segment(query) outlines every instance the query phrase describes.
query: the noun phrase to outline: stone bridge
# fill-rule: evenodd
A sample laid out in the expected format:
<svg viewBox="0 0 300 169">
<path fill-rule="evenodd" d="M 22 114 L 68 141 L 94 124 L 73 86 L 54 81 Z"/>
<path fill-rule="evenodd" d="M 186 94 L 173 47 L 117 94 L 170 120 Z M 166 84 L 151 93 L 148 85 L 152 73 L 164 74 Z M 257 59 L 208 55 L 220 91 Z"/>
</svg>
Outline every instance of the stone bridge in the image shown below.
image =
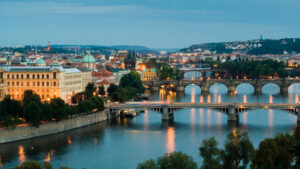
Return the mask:
<svg viewBox="0 0 300 169">
<path fill-rule="evenodd" d="M 273 83 L 280 87 L 280 92 L 283 96 L 288 94 L 288 87 L 296 83 L 300 83 L 300 79 L 258 79 L 254 80 L 248 79 L 250 80 L 236 79 L 209 79 L 205 80 L 181 80 L 177 81 L 173 80 L 167 80 L 155 81 L 143 82 L 144 86 L 152 91 L 159 91 L 162 85 L 173 85 L 176 89 L 176 90 L 180 92 L 184 92 L 185 87 L 188 85 L 193 84 L 197 85 L 201 88 L 201 92 L 205 94 L 209 93 L 209 90 L 212 85 L 217 84 L 221 84 L 225 85 L 228 89 L 229 94 L 230 93 L 235 93 L 236 91 L 237 86 L 244 83 L 252 85 L 254 89 L 255 94 L 259 95 L 262 94 L 262 89 L 264 85 L 271 83 Z"/>
<path fill-rule="evenodd" d="M 106 110 L 109 114 L 112 114 L 125 109 L 131 109 L 142 110 L 147 109 L 152 110 L 158 112 L 162 115 L 162 120 L 174 120 L 174 113 L 178 110 L 186 109 L 191 108 L 200 108 L 211 109 L 222 113 L 228 115 L 228 122 L 232 122 L 237 123 L 239 122 L 239 114 L 253 110 L 262 109 L 274 109 L 283 111 L 297 116 L 297 122 L 300 123 L 300 114 L 299 112 L 300 108 L 300 104 L 292 104 L 270 103 L 169 103 L 171 104 L 164 103 L 138 102 L 133 103 L 121 104 L 108 104 L 105 106 Z"/>
</svg>

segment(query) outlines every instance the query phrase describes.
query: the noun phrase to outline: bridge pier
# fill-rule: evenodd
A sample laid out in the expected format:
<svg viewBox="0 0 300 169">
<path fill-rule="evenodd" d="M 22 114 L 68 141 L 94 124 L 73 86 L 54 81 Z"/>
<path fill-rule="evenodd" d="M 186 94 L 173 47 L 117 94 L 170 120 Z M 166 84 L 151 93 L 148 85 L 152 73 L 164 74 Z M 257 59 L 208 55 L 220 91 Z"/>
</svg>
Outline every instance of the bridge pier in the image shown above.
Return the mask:
<svg viewBox="0 0 300 169">
<path fill-rule="evenodd" d="M 288 87 L 284 86 L 282 87 L 280 87 L 280 94 L 285 96 L 288 95 Z"/>
<path fill-rule="evenodd" d="M 174 119 L 174 113 L 169 113 L 168 111 L 168 107 L 164 105 L 162 108 L 162 121 L 173 121 Z"/>
<path fill-rule="evenodd" d="M 258 86 L 254 86 L 254 94 L 257 95 L 262 95 L 262 88 Z"/>
<path fill-rule="evenodd" d="M 206 82 L 205 82 L 200 86 L 201 88 L 201 94 L 209 94 L 209 91 L 210 87 L 208 83 Z"/>
<path fill-rule="evenodd" d="M 228 108 L 228 122 L 231 123 L 236 122 L 234 123 L 239 123 L 239 115 L 236 111 L 236 107 L 234 105 L 230 105 Z"/>
<path fill-rule="evenodd" d="M 298 109 L 297 113 L 297 123 L 300 124 L 300 106 L 296 108 Z"/>
<path fill-rule="evenodd" d="M 235 94 L 236 92 L 236 86 L 232 85 L 228 86 L 228 93 L 231 94 Z"/>
</svg>

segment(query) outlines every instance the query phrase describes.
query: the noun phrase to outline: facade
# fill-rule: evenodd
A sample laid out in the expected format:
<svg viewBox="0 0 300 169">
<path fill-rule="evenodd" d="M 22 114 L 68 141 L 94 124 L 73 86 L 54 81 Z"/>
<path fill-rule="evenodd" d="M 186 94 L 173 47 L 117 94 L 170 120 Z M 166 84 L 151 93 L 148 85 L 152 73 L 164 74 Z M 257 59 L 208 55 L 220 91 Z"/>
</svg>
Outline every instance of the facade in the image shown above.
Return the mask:
<svg viewBox="0 0 300 169">
<path fill-rule="evenodd" d="M 113 73 L 114 81 L 119 82 L 122 77 L 126 74 L 130 73 L 130 71 L 125 69 L 111 69 L 112 73 Z"/>
<path fill-rule="evenodd" d="M 52 65 L 54 66 L 42 67 L 17 67 L 5 66 L 0 68 L 0 73 L 3 74 L 3 80 L 5 85 L 7 85 L 7 93 L 12 99 L 21 100 L 23 99 L 23 95 L 25 90 L 32 90 L 36 93 L 41 97 L 42 101 L 49 100 L 53 98 L 59 97 L 68 102 L 71 100 L 71 96 L 75 94 L 84 90 L 87 83 L 91 82 L 91 72 L 82 72 L 75 68 L 64 68 L 59 65 Z"/>
<path fill-rule="evenodd" d="M 152 68 L 154 69 L 144 69 L 142 73 L 142 81 L 150 81 L 154 80 L 157 76 L 157 72 L 156 69 Z"/>
</svg>

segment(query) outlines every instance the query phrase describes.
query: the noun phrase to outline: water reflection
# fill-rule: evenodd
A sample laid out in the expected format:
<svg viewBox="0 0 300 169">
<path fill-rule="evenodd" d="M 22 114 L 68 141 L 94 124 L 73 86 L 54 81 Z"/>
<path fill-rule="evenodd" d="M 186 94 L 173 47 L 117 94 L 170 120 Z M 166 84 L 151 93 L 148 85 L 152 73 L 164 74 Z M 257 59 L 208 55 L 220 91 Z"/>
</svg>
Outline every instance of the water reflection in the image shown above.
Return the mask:
<svg viewBox="0 0 300 169">
<path fill-rule="evenodd" d="M 268 109 L 268 119 L 269 129 L 272 133 L 273 129 L 274 126 L 273 125 L 274 122 L 273 111 L 272 109 Z"/>
<path fill-rule="evenodd" d="M 247 103 L 247 95 L 245 93 L 243 96 L 243 103 Z"/>
<path fill-rule="evenodd" d="M 190 124 L 191 122 L 190 126 L 191 124 L 191 129 L 194 134 L 195 131 L 195 123 L 196 119 L 195 115 L 196 117 L 195 113 L 195 109 L 193 109 L 195 108 L 191 109 Z"/>
<path fill-rule="evenodd" d="M 19 157 L 19 162 L 22 163 L 26 161 L 26 156 L 24 152 L 24 148 L 21 144 L 18 148 L 20 150 L 18 151 Z"/>
<path fill-rule="evenodd" d="M 50 162 L 51 160 L 51 153 L 49 152 L 46 157 L 45 156 L 44 162 Z"/>
<path fill-rule="evenodd" d="M 166 135 L 166 141 L 167 153 L 171 153 L 175 151 L 175 131 L 174 127 L 168 127 L 168 129 Z"/>
<path fill-rule="evenodd" d="M 269 98 L 269 103 L 273 103 L 273 97 L 270 93 Z"/>
<path fill-rule="evenodd" d="M 148 110 L 145 110 L 144 115 L 144 120 L 143 118 L 144 122 L 144 130 L 148 130 L 149 119 L 148 112 L 149 114 Z"/>
</svg>

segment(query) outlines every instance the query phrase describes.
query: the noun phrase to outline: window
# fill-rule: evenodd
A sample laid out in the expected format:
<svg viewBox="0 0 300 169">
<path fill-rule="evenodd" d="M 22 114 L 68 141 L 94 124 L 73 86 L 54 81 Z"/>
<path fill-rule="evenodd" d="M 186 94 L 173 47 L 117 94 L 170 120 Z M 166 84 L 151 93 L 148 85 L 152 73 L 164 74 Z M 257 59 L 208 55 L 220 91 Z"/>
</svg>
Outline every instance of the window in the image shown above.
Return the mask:
<svg viewBox="0 0 300 169">
<path fill-rule="evenodd" d="M 31 83 L 34 85 L 32 86 L 35 86 L 35 82 Z"/>
<path fill-rule="evenodd" d="M 44 79 L 44 74 L 42 74 L 42 79 Z"/>
<path fill-rule="evenodd" d="M 37 82 L 37 86 L 41 85 L 40 84 L 40 82 Z"/>
<path fill-rule="evenodd" d="M 28 80 L 30 77 L 30 75 L 29 74 L 26 75 L 27 77 Z"/>
<path fill-rule="evenodd" d="M 37 73 L 37 79 L 41 78 L 40 77 L 39 73 L 38 75 Z"/>
<path fill-rule="evenodd" d="M 49 86 L 49 82 L 47 82 L 47 86 Z"/>
<path fill-rule="evenodd" d="M 53 86 L 56 86 L 56 82 L 53 82 Z"/>
<path fill-rule="evenodd" d="M 42 82 L 42 86 L 44 86 L 44 82 Z"/>
<path fill-rule="evenodd" d="M 1 72 L 1 79 L 3 79 L 3 72 Z"/>
<path fill-rule="evenodd" d="M 49 79 L 49 74 L 46 75 L 47 79 Z"/>
<path fill-rule="evenodd" d="M 16 82 L 17 86 L 19 86 L 19 82 Z"/>
<path fill-rule="evenodd" d="M 14 86 L 14 82 L 12 82 L 12 86 Z"/>
<path fill-rule="evenodd" d="M 56 72 L 53 72 L 53 79 L 56 79 Z"/>
<path fill-rule="evenodd" d="M 8 87 L 10 84 L 10 82 L 7 82 Z"/>
<path fill-rule="evenodd" d="M 10 77 L 9 73 L 8 75 L 7 73 L 7 79 L 11 78 Z"/>
<path fill-rule="evenodd" d="M 21 79 L 23 79 L 23 74 L 21 74 Z"/>
<path fill-rule="evenodd" d="M 14 74 L 12 74 L 12 79 L 14 79 Z"/>
<path fill-rule="evenodd" d="M 27 85 L 28 86 L 30 86 L 30 82 L 28 80 Z"/>
<path fill-rule="evenodd" d="M 19 74 L 18 75 L 17 73 L 16 78 L 19 79 Z"/>
<path fill-rule="evenodd" d="M 32 78 L 35 79 L 35 74 L 34 75 L 33 73 Z"/>
<path fill-rule="evenodd" d="M 44 95 L 42 95 L 42 99 L 45 99 Z"/>
</svg>

